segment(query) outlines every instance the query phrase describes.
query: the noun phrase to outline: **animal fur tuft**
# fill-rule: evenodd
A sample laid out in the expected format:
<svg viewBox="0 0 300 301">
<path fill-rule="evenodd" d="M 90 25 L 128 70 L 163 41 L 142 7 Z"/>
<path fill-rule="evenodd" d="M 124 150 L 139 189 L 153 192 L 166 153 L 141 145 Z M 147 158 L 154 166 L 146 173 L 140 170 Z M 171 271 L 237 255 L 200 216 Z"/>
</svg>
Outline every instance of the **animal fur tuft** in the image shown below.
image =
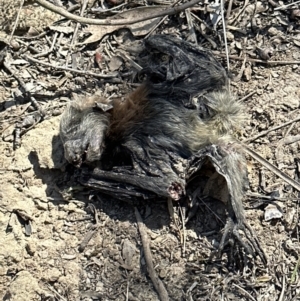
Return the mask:
<svg viewBox="0 0 300 301">
<path fill-rule="evenodd" d="M 193 152 L 197 151 L 206 145 L 218 143 L 220 141 L 235 141 L 236 136 L 240 129 L 245 119 L 245 117 L 242 104 L 238 101 L 226 90 L 214 92 L 202 96 L 202 103 L 206 108 L 207 112 L 207 116 L 199 121 L 194 118 L 194 126 L 195 130 L 193 132 L 194 139 L 189 138 Z"/>
<path fill-rule="evenodd" d="M 104 140 L 108 125 L 108 115 L 98 110 L 94 109 L 96 101 L 99 101 L 99 97 L 95 95 L 87 98 L 80 97 L 76 97 L 74 101 L 70 102 L 62 115 L 60 125 L 60 136 L 64 145 L 66 159 L 71 163 L 77 166 L 80 166 L 84 156 L 86 162 L 92 162 L 100 159 L 103 149 Z M 107 100 L 101 101 L 107 103 Z"/>
<path fill-rule="evenodd" d="M 237 130 L 241 128 L 241 125 L 245 119 L 245 116 L 242 111 L 242 104 L 238 101 L 227 91 L 220 91 L 216 92 L 212 92 L 206 96 L 207 102 L 206 104 L 211 112 L 211 118 L 208 122 L 208 124 L 211 124 L 210 127 L 215 129 L 217 135 L 232 134 L 236 133 Z"/>
</svg>

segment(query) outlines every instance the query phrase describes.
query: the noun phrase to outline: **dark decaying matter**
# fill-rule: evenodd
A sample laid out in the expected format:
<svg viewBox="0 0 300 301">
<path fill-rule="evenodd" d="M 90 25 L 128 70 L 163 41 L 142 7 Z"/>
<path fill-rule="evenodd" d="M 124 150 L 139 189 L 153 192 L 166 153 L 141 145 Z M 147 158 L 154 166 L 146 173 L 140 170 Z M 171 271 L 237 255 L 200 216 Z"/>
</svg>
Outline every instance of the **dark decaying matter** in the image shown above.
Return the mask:
<svg viewBox="0 0 300 301">
<path fill-rule="evenodd" d="M 190 199 L 192 204 L 198 196 L 210 195 L 228 203 L 228 218 L 220 245 L 221 251 L 230 238 L 234 238 L 249 254 L 258 255 L 265 261 L 264 255 L 254 234 L 246 222 L 242 201 L 247 184 L 246 162 L 241 146 L 235 138 L 244 118 L 241 105 L 224 87 L 227 82 L 226 72 L 219 62 L 208 52 L 184 41 L 167 35 L 157 35 L 147 39 L 141 59 L 142 73 L 147 76 L 147 80 L 124 100 L 119 99 L 111 101 L 94 96 L 87 98 L 79 98 L 69 104 L 61 118 L 60 133 L 64 147 L 66 159 L 79 168 L 79 181 L 84 185 L 121 199 L 150 199 L 158 196 L 180 201 Z M 209 184 L 216 175 L 223 179 L 224 187 L 216 187 L 210 184 L 194 186 L 197 175 L 205 176 L 205 166 L 214 167 L 216 173 L 208 180 Z"/>
</svg>

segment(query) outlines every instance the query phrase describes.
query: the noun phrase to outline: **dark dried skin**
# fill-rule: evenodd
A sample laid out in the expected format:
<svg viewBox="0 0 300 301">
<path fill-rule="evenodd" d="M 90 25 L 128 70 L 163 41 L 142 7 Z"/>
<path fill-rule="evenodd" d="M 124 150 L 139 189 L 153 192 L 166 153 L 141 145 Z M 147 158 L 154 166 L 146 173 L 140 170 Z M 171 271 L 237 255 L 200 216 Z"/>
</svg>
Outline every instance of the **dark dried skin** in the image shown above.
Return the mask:
<svg viewBox="0 0 300 301">
<path fill-rule="evenodd" d="M 186 97 L 193 96 L 203 92 L 222 88 L 226 84 L 227 80 L 226 72 L 219 62 L 206 50 L 195 46 L 180 39 L 173 38 L 172 36 L 160 35 L 156 35 L 147 39 L 145 42 L 146 49 L 150 52 L 150 59 L 147 57 L 147 65 L 144 71 L 148 74 L 150 78 L 155 79 L 159 82 L 155 85 L 161 94 L 176 94 L 177 96 L 182 94 Z"/>
<path fill-rule="evenodd" d="M 221 89 L 227 81 L 226 72 L 210 53 L 188 43 L 170 36 L 157 35 L 150 38 L 145 42 L 148 55 L 144 71 L 148 76 L 149 80 L 130 95 L 124 102 L 117 100 L 113 103 L 113 109 L 108 112 L 92 109 L 95 101 L 105 104 L 105 100 L 97 99 L 87 102 L 77 101 L 69 106 L 62 117 L 61 126 L 61 133 L 67 160 L 79 167 L 84 160 L 88 163 L 95 161 L 100 162 L 102 167 L 109 160 L 110 164 L 109 170 L 101 168 L 83 169 L 79 178 L 81 183 L 121 199 L 150 198 L 155 196 L 170 197 L 175 200 L 183 199 L 186 195 L 187 183 L 203 166 L 209 160 L 219 174 L 225 178 L 227 186 L 228 219 L 220 245 L 222 251 L 230 236 L 234 237 L 247 252 L 253 254 L 258 253 L 261 259 L 266 260 L 257 241 L 245 219 L 242 201 L 247 182 L 246 161 L 240 146 L 234 137 L 244 118 L 241 105 L 225 90 Z M 238 230 L 244 230 L 248 243 L 244 242 L 239 235 Z M 193 107 L 189 105 L 194 97 Z"/>
</svg>

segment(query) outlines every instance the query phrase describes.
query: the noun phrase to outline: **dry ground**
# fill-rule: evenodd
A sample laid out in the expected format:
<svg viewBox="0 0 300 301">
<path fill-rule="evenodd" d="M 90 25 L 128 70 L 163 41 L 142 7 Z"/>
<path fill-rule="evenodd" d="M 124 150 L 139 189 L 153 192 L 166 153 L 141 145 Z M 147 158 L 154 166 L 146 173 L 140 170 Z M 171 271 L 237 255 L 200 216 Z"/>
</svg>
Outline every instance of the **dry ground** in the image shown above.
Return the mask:
<svg viewBox="0 0 300 301">
<path fill-rule="evenodd" d="M 122 95 L 132 88 L 137 70 L 134 64 L 141 40 L 152 30 L 157 33 L 172 33 L 193 41 L 196 36 L 198 44 L 211 49 L 226 63 L 221 22 L 217 22 L 218 7 L 210 7 L 211 12 L 206 12 L 207 4 L 165 19 L 156 29 L 159 19 L 114 28 L 80 25 L 77 32 L 75 23 L 64 20 L 58 23 L 53 23 L 59 16 L 25 1 L 10 47 L 6 47 L 19 9 L 19 1 L 0 0 L 0 80 L 0 130 L 2 137 L 0 144 L 0 300 L 85 300 L 159 300 L 147 273 L 140 238 L 132 205 L 74 186 L 69 176 L 58 134 L 59 116 L 72 93 L 96 93 L 112 97 Z M 223 254 L 221 259 L 212 256 L 221 236 L 225 214 L 223 204 L 207 203 L 201 205 L 197 214 L 185 229 L 186 245 L 182 243 L 182 226 L 179 220 L 171 222 L 165 199 L 138 204 L 138 208 L 147 227 L 156 271 L 165 284 L 171 300 L 300 300 L 299 272 L 298 191 L 257 162 L 249 157 L 249 171 L 250 189 L 245 201 L 247 219 L 256 232 L 268 258 L 268 265 L 264 266 L 259 260 L 249 261 L 246 267 L 240 266 L 237 258 L 229 260 L 230 252 Z M 282 3 L 273 1 L 236 1 L 232 5 L 228 20 L 227 42 L 231 56 L 232 89 L 245 104 L 245 110 L 248 116 L 243 136 L 249 146 L 282 171 L 298 182 L 300 171 L 298 122 L 294 122 L 250 141 L 253 137 L 271 128 L 299 117 L 300 82 L 300 52 L 299 9 L 295 6 L 279 8 Z M 114 8 L 96 16 L 108 17 L 123 11 L 123 17 L 128 19 L 161 10 L 168 1 L 132 1 L 128 4 L 118 1 L 102 1 L 105 9 Z M 95 13 L 92 8 L 101 8 L 101 3 L 89 1 L 82 15 L 92 17 Z M 84 250 L 79 250 L 80 244 L 95 227 L 95 215 L 99 218 L 96 231 Z M 20 127 L 23 131 L 29 123 L 19 142 L 14 138 Z M 66 9 L 78 2 L 60 1 Z M 273 219 L 266 221 L 266 215 L 275 214 Z M 107 78 L 99 77 L 100 73 L 113 75 Z M 24 89 L 36 100 L 39 109 Z M 80 15 L 76 5 L 72 13 Z M 71 69 L 87 71 L 83 75 Z M 226 13 L 230 1 L 225 1 Z M 277 66 L 266 61 L 278 61 Z M 66 67 L 70 69 L 59 69 L 54 66 Z M 41 111 L 46 115 L 41 120 Z M 35 63 L 30 57 L 34 58 L 40 63 Z"/>
</svg>

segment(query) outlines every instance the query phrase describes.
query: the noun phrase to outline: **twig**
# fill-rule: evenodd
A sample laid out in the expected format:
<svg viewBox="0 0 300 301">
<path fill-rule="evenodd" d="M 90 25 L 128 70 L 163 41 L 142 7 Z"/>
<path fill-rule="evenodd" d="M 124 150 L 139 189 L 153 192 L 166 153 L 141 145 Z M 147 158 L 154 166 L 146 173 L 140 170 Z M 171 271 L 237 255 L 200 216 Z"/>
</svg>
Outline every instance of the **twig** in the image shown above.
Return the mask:
<svg viewBox="0 0 300 301">
<path fill-rule="evenodd" d="M 169 300 L 169 297 L 166 289 L 163 283 L 158 277 L 154 269 L 151 252 L 147 235 L 145 228 L 145 226 L 142 220 L 142 218 L 139 212 L 135 206 L 135 214 L 138 226 L 138 227 L 141 237 L 144 253 L 145 260 L 147 265 L 147 269 L 150 277 L 157 292 L 161 301 L 165 301 Z"/>
<path fill-rule="evenodd" d="M 300 1 L 298 1 L 288 4 L 284 5 L 274 8 L 274 11 L 288 8 L 290 6 L 300 3 Z"/>
<path fill-rule="evenodd" d="M 130 283 L 128 279 L 126 289 L 126 301 L 130 300 L 129 299 L 129 283 Z"/>
<path fill-rule="evenodd" d="M 22 0 L 20 3 L 20 7 L 18 11 L 17 17 L 14 24 L 9 40 L 9 45 L 11 41 L 14 34 L 16 28 L 18 24 L 21 11 L 24 4 L 24 0 Z"/>
<path fill-rule="evenodd" d="M 300 183 L 291 178 L 280 170 L 275 166 L 270 163 L 269 162 L 254 151 L 244 144 L 243 143 L 243 147 L 246 153 L 248 154 L 257 161 L 267 168 L 272 172 L 297 190 L 300 191 Z"/>
<path fill-rule="evenodd" d="M 19 78 L 11 68 L 11 67 L 7 61 L 5 59 L 3 63 L 3 64 L 6 69 L 10 72 L 19 83 L 22 88 L 23 89 L 26 96 L 29 97 L 30 100 L 32 105 L 39 113 L 41 118 L 45 117 L 45 113 L 41 107 L 38 103 L 36 99 L 32 96 L 30 92 L 27 88 L 25 83 Z"/>
<path fill-rule="evenodd" d="M 132 67 L 134 67 L 137 71 L 141 71 L 143 68 L 137 63 L 129 56 L 126 53 L 126 52 L 121 49 L 117 49 L 115 53 L 118 55 L 119 55 L 125 60 L 130 63 Z"/>
<path fill-rule="evenodd" d="M 292 273 L 290 283 L 294 284 L 296 280 L 296 276 L 300 265 L 300 257 L 298 257 L 298 260 L 294 269 Z"/>
<path fill-rule="evenodd" d="M 144 39 L 147 39 L 161 24 L 167 19 L 168 15 L 167 15 L 163 17 L 151 30 L 145 37 Z M 172 7 L 176 6 L 180 0 L 176 0 L 172 5 Z"/>
<path fill-rule="evenodd" d="M 229 55 L 227 41 L 226 28 L 224 12 L 224 0 L 221 0 L 221 11 L 222 23 L 224 39 L 225 49 L 227 65 L 227 71 L 230 72 Z"/>
<path fill-rule="evenodd" d="M 300 198 L 288 197 L 280 197 L 268 196 L 256 193 L 248 192 L 247 195 L 249 198 L 254 198 L 270 200 L 283 201 L 292 200 L 290 201 L 295 200 L 297 201 L 300 200 Z"/>
<path fill-rule="evenodd" d="M 282 290 L 279 298 L 278 301 L 283 301 L 285 297 L 285 291 L 286 287 L 285 282 L 285 276 L 283 273 L 282 280 Z"/>
<path fill-rule="evenodd" d="M 244 3 L 243 7 L 242 8 L 232 21 L 229 23 L 232 25 L 236 24 L 235 23 L 243 12 L 247 6 L 249 2 L 249 0 L 245 0 Z"/>
<path fill-rule="evenodd" d="M 80 23 L 76 23 L 75 29 L 72 38 L 71 43 L 69 49 L 73 50 L 72 49 L 76 39 L 78 30 L 80 25 L 81 25 Z M 88 2 L 88 0 L 84 0 L 81 7 L 80 13 L 80 17 L 82 17 L 87 6 Z M 65 62 L 65 66 L 67 67 L 69 61 L 70 55 L 70 51 L 68 51 Z"/>
<path fill-rule="evenodd" d="M 52 52 L 54 48 L 58 35 L 58 32 L 55 32 L 52 43 L 50 47 L 47 51 L 34 55 L 34 58 L 44 57 L 45 56 Z"/>
<path fill-rule="evenodd" d="M 245 139 L 242 141 L 243 143 L 253 141 L 263 136 L 264 136 L 272 131 L 273 131 L 277 130 L 283 127 L 293 123 L 296 122 L 300 121 L 300 117 L 298 117 L 294 119 L 282 124 L 278 126 L 276 126 L 265 131 L 260 133 L 261 134 L 256 135 L 256 136 Z"/>
<path fill-rule="evenodd" d="M 183 246 L 182 253 L 183 257 L 185 257 L 186 249 L 186 230 L 185 226 L 186 214 L 185 208 L 182 208 L 179 204 L 179 210 L 181 217 L 182 226 L 183 240 Z"/>
<path fill-rule="evenodd" d="M 192 290 L 198 285 L 198 282 L 195 281 L 186 292 L 188 293 L 186 294 L 191 294 Z"/>
<path fill-rule="evenodd" d="M 25 167 L 21 168 L 13 167 L 8 167 L 6 168 L 0 168 L 0 171 L 7 171 L 20 172 L 24 172 L 31 169 L 33 167 Z"/>
<path fill-rule="evenodd" d="M 17 40 L 19 43 L 20 41 L 18 40 L 20 39 L 25 40 L 31 40 L 35 39 L 37 40 L 47 35 L 47 31 L 45 31 L 37 35 L 29 36 L 16 36 L 14 37 L 19 39 Z M 27 45 L 27 44 L 22 41 L 25 44 L 23 45 Z"/>
<path fill-rule="evenodd" d="M 245 294 L 253 301 L 257 300 L 256 299 L 252 297 L 249 293 L 250 292 L 248 292 L 243 288 L 240 286 L 233 283 L 232 285 L 237 288 L 239 289 Z"/>
<path fill-rule="evenodd" d="M 56 298 L 62 301 L 67 301 L 61 294 L 50 285 L 48 284 L 46 284 L 49 290 L 56 295 Z"/>
<path fill-rule="evenodd" d="M 248 33 L 244 30 L 235 26 L 227 25 L 226 24 L 227 29 L 231 30 L 236 31 L 245 35 Z"/>
<path fill-rule="evenodd" d="M 203 199 L 204 198 L 202 198 L 198 196 L 198 198 L 208 210 L 209 210 L 212 215 L 214 215 L 217 220 L 219 220 L 220 223 L 224 225 L 224 223 L 221 219 L 217 214 L 217 213 L 214 212 L 207 204 Z"/>
<path fill-rule="evenodd" d="M 61 70 L 73 72 L 79 74 L 87 75 L 92 76 L 99 78 L 109 78 L 116 77 L 118 74 L 118 72 L 114 72 L 109 74 L 100 74 L 82 70 L 78 70 L 66 67 L 56 66 L 52 64 L 40 61 L 28 55 L 25 55 L 24 58 L 35 63 L 49 67 L 59 70 Z"/>
<path fill-rule="evenodd" d="M 212 39 L 207 35 L 205 33 L 201 26 L 198 26 L 198 29 L 203 37 L 210 43 L 213 49 L 215 49 L 217 48 L 217 44 L 215 43 L 213 39 Z M 213 31 L 213 28 L 210 27 L 205 21 L 206 20 L 203 20 L 196 15 L 197 14 L 191 13 L 192 16 L 201 23 L 207 28 L 211 31 Z"/>
<path fill-rule="evenodd" d="M 285 65 L 296 64 L 300 64 L 300 61 L 273 61 L 257 59 L 250 58 L 246 57 L 246 61 L 252 62 L 261 63 L 269 65 L 275 65 L 273 66 L 280 65 Z M 230 60 L 231 59 L 243 61 L 245 59 L 244 57 L 240 57 L 233 55 L 229 55 Z M 213 51 L 213 54 L 218 56 L 226 58 L 226 55 L 220 53 L 215 51 Z"/>
<path fill-rule="evenodd" d="M 300 139 L 300 135 L 297 135 L 293 136 L 289 136 L 284 138 L 282 142 L 282 143 L 286 145 L 294 143 L 299 141 Z"/>
<path fill-rule="evenodd" d="M 230 17 L 231 12 L 232 8 L 232 4 L 233 0 L 229 0 L 228 6 L 226 14 L 226 23 L 227 23 Z"/>
<path fill-rule="evenodd" d="M 253 91 L 251 92 L 243 97 L 244 98 L 239 99 L 240 102 L 243 102 L 244 101 L 256 93 L 256 91 Z"/>
<path fill-rule="evenodd" d="M 74 32 L 71 42 L 71 47 L 73 46 L 76 39 L 78 30 L 80 25 L 80 23 L 77 23 Z M 88 2 L 88 0 L 84 0 L 82 6 L 80 13 L 80 17 L 82 17 L 87 6 Z"/>
<path fill-rule="evenodd" d="M 279 3 L 278 5 L 275 1 L 271 0 L 268 0 L 268 3 L 272 5 L 271 6 L 275 7 L 279 7 Z"/>
<path fill-rule="evenodd" d="M 151 30 L 145 37 L 146 40 L 161 24 L 167 19 L 168 15 L 167 15 L 163 17 Z M 181 0 L 176 0 L 172 5 L 171 7 L 173 7 L 177 5 Z"/>
<path fill-rule="evenodd" d="M 169 16 L 164 16 L 150 31 L 145 37 L 144 39 L 146 40 L 163 22 L 164 24 L 164 22 L 168 17 Z M 177 2 L 179 2 L 178 0 Z"/>
<path fill-rule="evenodd" d="M 62 8 L 50 3 L 45 0 L 34 0 L 42 6 L 68 19 L 78 22 L 86 24 L 101 25 L 128 25 L 152 19 L 159 17 L 162 17 L 166 15 L 174 15 L 188 8 L 193 6 L 202 1 L 203 0 L 193 0 L 173 8 L 168 8 L 159 12 L 158 12 L 146 17 L 144 16 L 134 19 L 116 19 L 118 20 L 112 19 L 107 19 L 103 20 L 87 18 L 78 16 L 71 13 Z"/>
</svg>

